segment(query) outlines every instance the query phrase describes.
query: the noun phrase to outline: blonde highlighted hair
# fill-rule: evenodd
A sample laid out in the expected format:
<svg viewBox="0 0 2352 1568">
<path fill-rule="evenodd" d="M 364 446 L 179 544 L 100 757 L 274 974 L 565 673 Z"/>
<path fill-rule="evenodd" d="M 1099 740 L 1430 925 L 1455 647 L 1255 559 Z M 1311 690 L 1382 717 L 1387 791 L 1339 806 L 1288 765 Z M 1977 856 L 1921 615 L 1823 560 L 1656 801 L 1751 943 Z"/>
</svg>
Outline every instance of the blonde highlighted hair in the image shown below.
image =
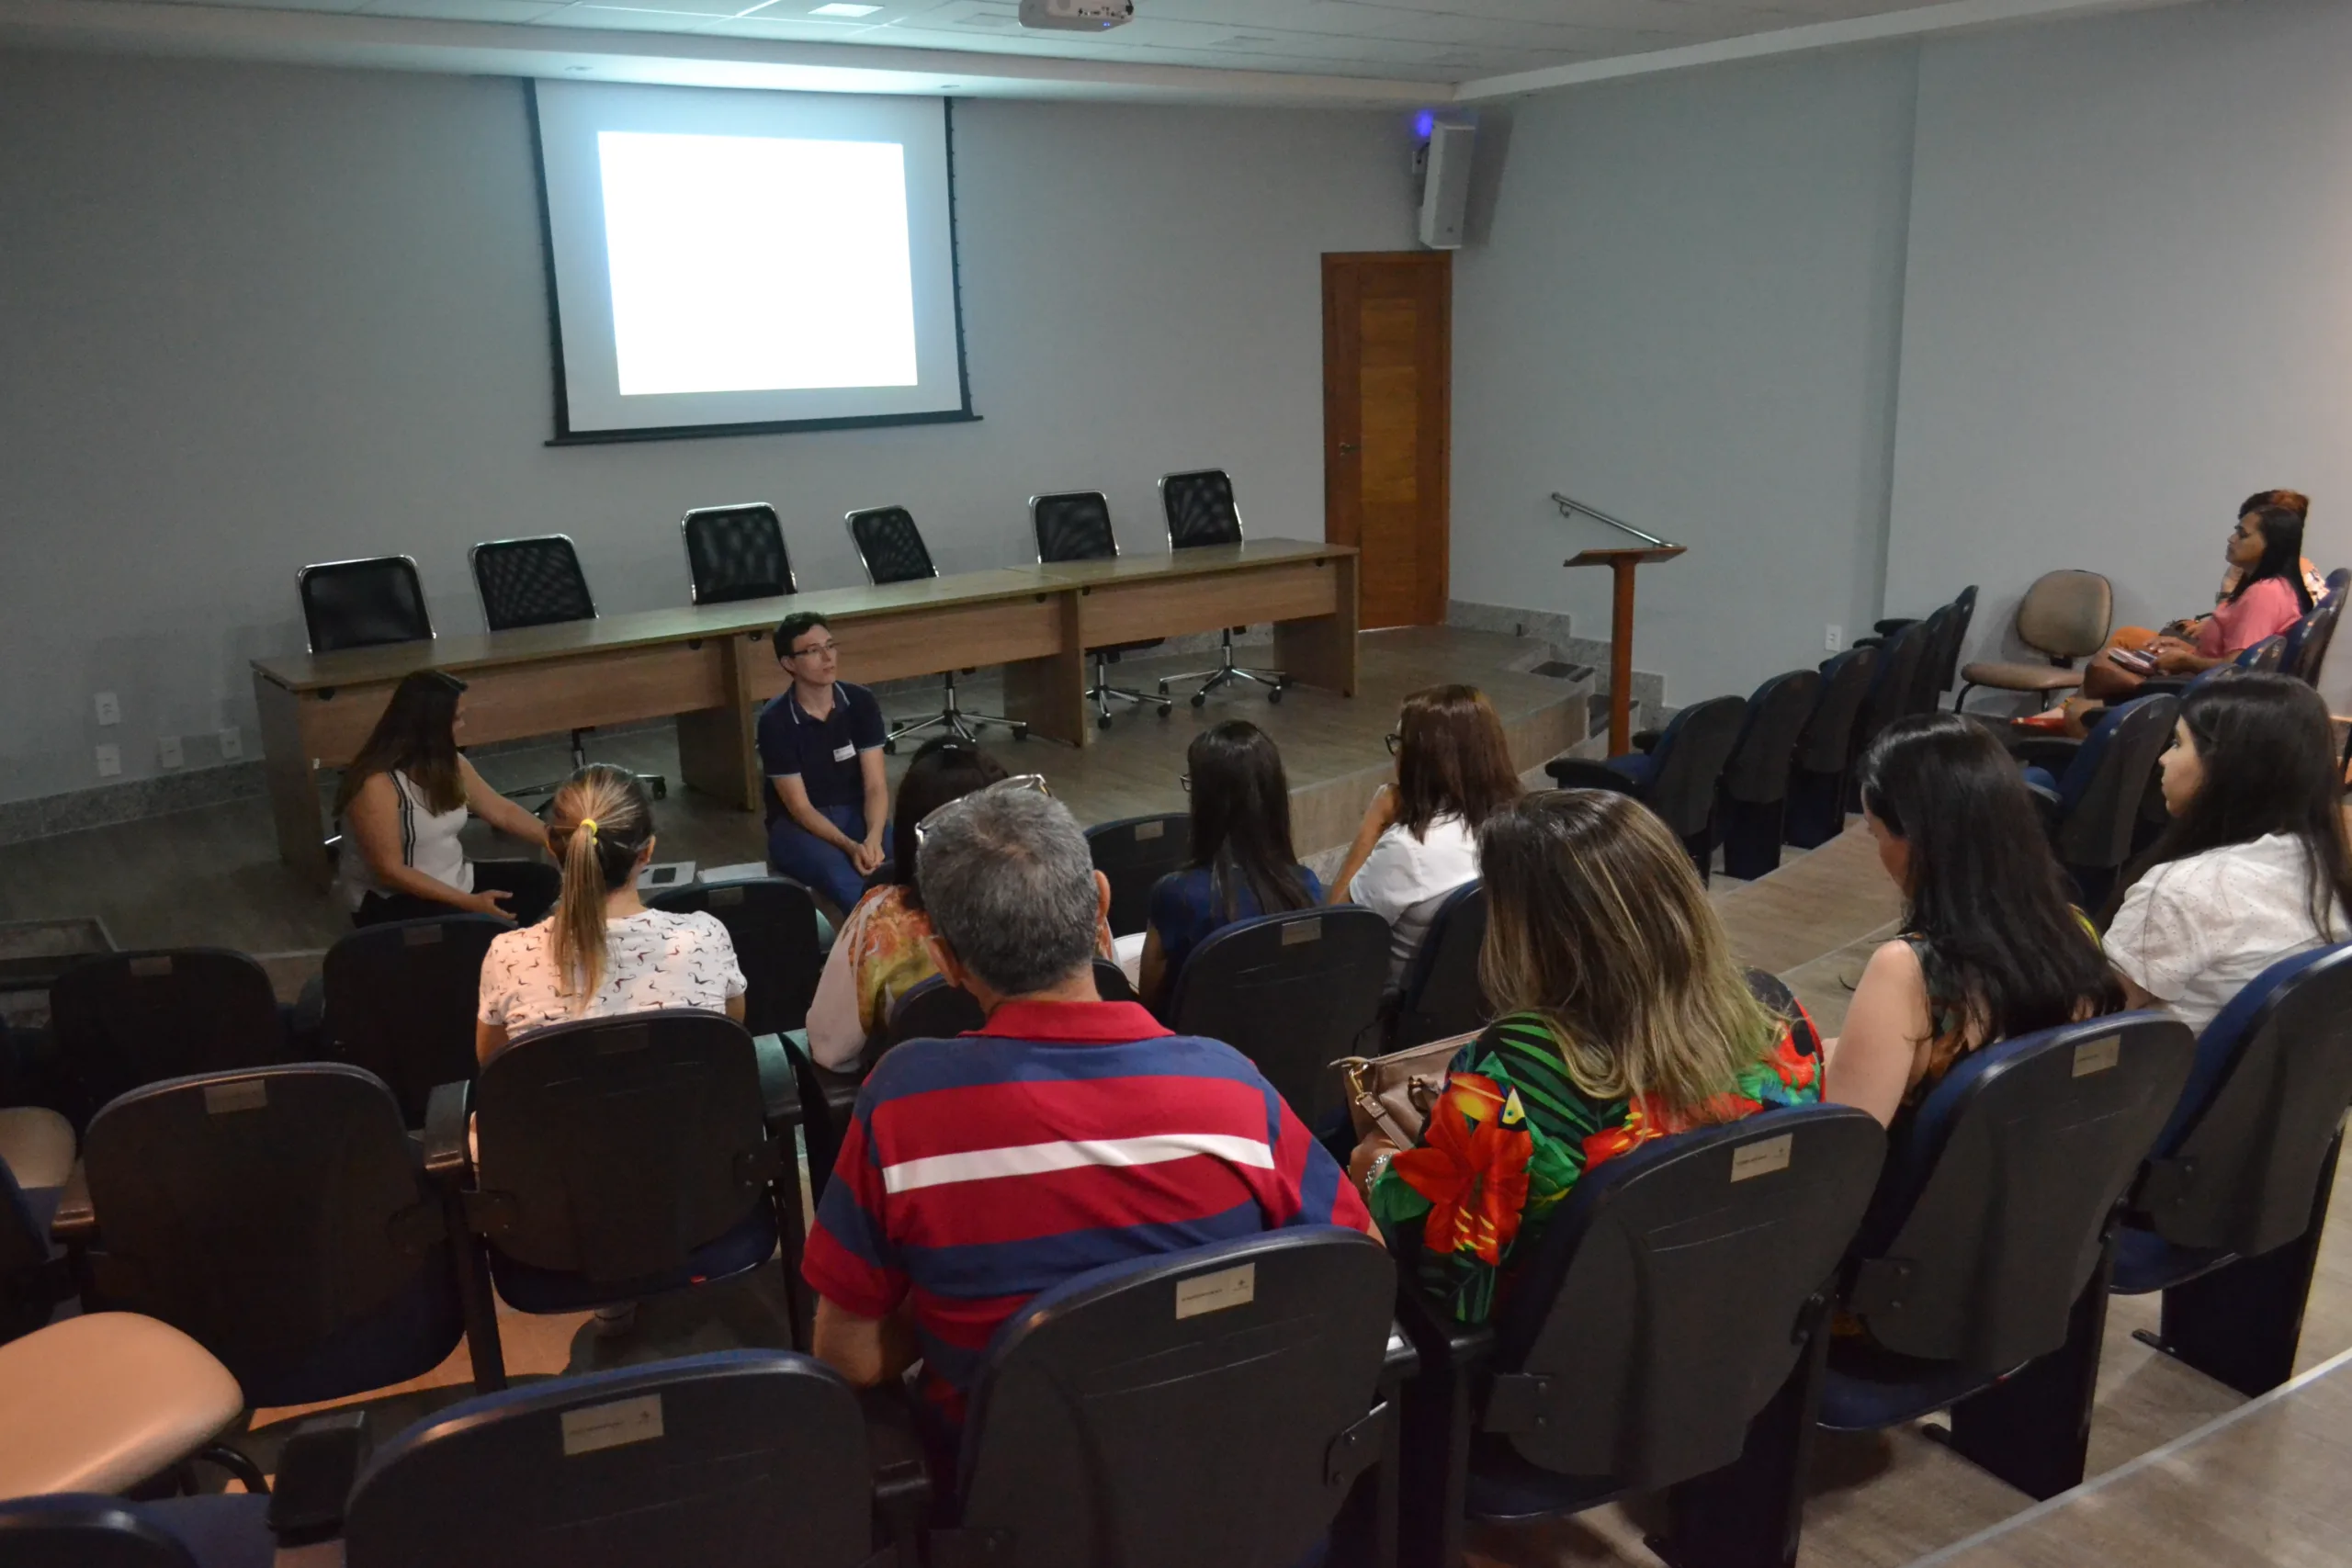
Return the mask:
<svg viewBox="0 0 2352 1568">
<path fill-rule="evenodd" d="M 1770 1052 L 1782 1025 L 1750 992 L 1685 848 L 1661 820 L 1633 798 L 1611 792 L 1580 790 L 1535 793 L 1504 807 L 1487 820 L 1480 835 L 1481 873 L 1488 902 L 1488 927 L 1480 962 L 1481 981 L 1498 1013 L 1532 1012 L 1546 1021 L 1572 1081 L 1596 1101 L 1652 1096 L 1697 1122 L 1725 1120 L 1739 1074 Z"/>
<path fill-rule="evenodd" d="M 634 773 L 599 762 L 580 769 L 556 792 L 549 813 L 548 840 L 561 865 L 561 891 L 551 919 L 552 954 L 560 992 L 574 997 L 583 1005 L 599 988 L 608 962 L 605 910 L 607 895 L 628 885 L 639 856 L 654 832 L 648 795 Z"/>
</svg>

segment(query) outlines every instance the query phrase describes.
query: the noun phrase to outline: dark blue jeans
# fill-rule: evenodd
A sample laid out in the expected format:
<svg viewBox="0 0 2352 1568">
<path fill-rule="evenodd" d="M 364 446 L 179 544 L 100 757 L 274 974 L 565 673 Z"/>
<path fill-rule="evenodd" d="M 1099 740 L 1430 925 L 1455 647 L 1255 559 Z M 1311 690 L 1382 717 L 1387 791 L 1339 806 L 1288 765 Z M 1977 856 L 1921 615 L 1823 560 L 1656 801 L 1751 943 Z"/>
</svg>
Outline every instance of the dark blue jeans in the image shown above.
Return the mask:
<svg viewBox="0 0 2352 1568">
<path fill-rule="evenodd" d="M 844 852 L 803 829 L 787 816 L 780 816 L 769 825 L 767 858 L 771 870 L 802 883 L 846 914 L 861 897 L 865 882 Z M 817 807 L 818 812 L 851 840 L 863 841 L 867 832 L 862 806 Z M 882 840 L 886 855 L 890 853 L 892 832 L 886 824 Z"/>
</svg>

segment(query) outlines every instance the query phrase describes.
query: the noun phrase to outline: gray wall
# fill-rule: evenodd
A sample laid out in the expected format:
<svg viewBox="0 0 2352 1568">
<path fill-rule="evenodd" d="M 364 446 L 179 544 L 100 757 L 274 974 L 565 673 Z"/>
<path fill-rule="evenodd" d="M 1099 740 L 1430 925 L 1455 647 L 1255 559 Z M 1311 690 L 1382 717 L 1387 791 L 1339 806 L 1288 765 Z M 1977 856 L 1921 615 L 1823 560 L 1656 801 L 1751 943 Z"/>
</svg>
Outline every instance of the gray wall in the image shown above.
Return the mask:
<svg viewBox="0 0 2352 1568">
<path fill-rule="evenodd" d="M 0 604 L 14 677 L 0 688 L 0 801 L 96 784 L 92 748 L 120 743 L 126 778 L 153 771 L 157 735 L 185 735 L 190 768 L 214 761 L 213 730 L 235 723 L 254 752 L 246 660 L 301 646 L 292 575 L 302 562 L 392 551 L 415 555 L 444 631 L 479 628 L 463 548 L 478 539 L 555 529 L 572 534 L 606 611 L 683 604 L 687 587 L 675 520 L 690 505 L 759 497 L 780 506 L 805 587 L 861 581 L 839 519 L 851 506 L 893 500 L 916 511 L 945 570 L 997 565 L 1028 554 L 1025 496 L 1058 486 L 1106 488 L 1130 547 L 1163 545 L 1151 481 L 1170 468 L 1228 466 L 1256 531 L 1321 536 L 1319 253 L 1409 244 L 1408 127 L 1392 115 L 972 103 L 956 111 L 962 276 L 978 424 L 552 449 L 547 310 L 523 89 L 510 81 L 0 52 Z M 117 691 L 124 722 L 96 728 L 90 696 Z"/>
<path fill-rule="evenodd" d="M 1546 497 L 1557 489 L 1690 547 L 1687 557 L 1642 570 L 1636 667 L 1666 674 L 1671 701 L 1750 689 L 1764 675 L 1819 661 L 1827 623 L 1859 636 L 1878 613 L 1917 53 L 1905 47 L 1806 56 L 1566 90 L 1512 106 L 1487 243 L 1461 254 L 1456 286 L 1453 598 L 1574 614 L 1580 635 L 1608 636 L 1608 573 L 1558 567 L 1576 549 L 1623 541 L 1595 523 L 1564 523 Z"/>
<path fill-rule="evenodd" d="M 1973 580 L 1984 584 L 1978 646 L 2003 641 L 2018 595 L 2041 571 L 2076 565 L 2106 572 L 2117 585 L 2119 621 L 2148 624 L 2209 605 L 2233 505 L 2251 491 L 2278 484 L 2315 497 L 2308 553 L 2328 567 L 2352 553 L 2352 8 L 2335 0 L 2262 0 L 2155 12 L 1936 43 L 1923 56 L 1888 584 L 1889 605 L 1912 613 Z"/>
</svg>

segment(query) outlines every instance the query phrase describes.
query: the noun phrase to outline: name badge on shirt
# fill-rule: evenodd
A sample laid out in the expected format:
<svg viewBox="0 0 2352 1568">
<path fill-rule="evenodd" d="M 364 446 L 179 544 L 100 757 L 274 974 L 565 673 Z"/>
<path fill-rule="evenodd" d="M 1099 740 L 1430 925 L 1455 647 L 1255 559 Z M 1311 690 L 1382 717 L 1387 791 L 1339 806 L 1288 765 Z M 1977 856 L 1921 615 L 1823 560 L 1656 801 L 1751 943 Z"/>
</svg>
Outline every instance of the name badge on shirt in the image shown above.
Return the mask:
<svg viewBox="0 0 2352 1568">
<path fill-rule="evenodd" d="M 855 754 L 854 744 L 845 744 L 834 750 L 831 754 L 832 760 L 838 762 L 851 760 Z"/>
</svg>

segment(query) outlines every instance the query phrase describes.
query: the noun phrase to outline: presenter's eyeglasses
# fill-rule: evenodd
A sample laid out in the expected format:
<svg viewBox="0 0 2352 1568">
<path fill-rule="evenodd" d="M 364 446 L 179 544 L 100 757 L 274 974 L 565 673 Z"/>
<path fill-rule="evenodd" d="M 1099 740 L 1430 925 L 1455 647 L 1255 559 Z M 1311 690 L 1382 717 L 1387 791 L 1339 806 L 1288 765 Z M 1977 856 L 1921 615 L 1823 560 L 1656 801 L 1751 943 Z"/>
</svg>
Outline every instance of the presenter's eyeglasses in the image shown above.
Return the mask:
<svg viewBox="0 0 2352 1568">
<path fill-rule="evenodd" d="M 954 813 L 984 796 L 1012 793 L 1029 792 L 1051 797 L 1051 792 L 1044 774 L 1027 773 L 1001 779 L 938 807 L 917 822 L 913 830 L 918 847 L 923 842 L 931 831 Z"/>
</svg>

